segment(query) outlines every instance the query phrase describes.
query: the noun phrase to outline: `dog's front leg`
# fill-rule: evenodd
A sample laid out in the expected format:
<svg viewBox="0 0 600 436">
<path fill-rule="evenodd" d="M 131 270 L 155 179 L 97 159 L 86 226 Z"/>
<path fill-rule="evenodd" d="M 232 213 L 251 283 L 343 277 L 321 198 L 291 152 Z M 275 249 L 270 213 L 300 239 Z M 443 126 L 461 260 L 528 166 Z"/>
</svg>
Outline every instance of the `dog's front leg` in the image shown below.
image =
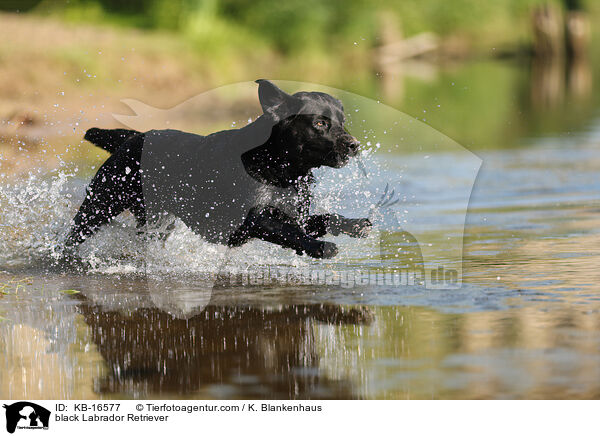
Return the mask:
<svg viewBox="0 0 600 436">
<path fill-rule="evenodd" d="M 304 229 L 291 218 L 283 213 L 279 209 L 272 207 L 258 209 L 253 209 L 249 214 L 241 228 L 236 231 L 231 237 L 228 245 L 233 246 L 239 246 L 251 238 L 256 238 L 279 245 L 283 247 L 293 249 L 299 254 L 305 253 L 310 256 L 316 258 L 330 258 L 335 256 L 339 252 L 335 244 L 327 241 L 320 241 L 307 234 Z"/>
<path fill-rule="evenodd" d="M 348 218 L 335 214 L 323 214 L 321 215 L 313 215 L 309 216 L 304 227 L 308 235 L 315 237 L 324 236 L 327 232 L 335 236 L 341 234 L 345 234 L 354 237 L 367 237 L 373 225 L 368 218 Z"/>
</svg>

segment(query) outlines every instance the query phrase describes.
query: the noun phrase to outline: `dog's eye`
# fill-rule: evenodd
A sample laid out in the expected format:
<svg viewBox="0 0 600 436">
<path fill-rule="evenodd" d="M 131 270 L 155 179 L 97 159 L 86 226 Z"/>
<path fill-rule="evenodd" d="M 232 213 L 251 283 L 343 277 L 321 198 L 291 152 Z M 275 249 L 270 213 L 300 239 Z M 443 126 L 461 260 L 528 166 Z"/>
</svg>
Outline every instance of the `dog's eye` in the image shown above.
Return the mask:
<svg viewBox="0 0 600 436">
<path fill-rule="evenodd" d="M 318 128 L 327 128 L 328 126 L 328 122 L 325 120 L 318 120 L 313 124 Z"/>
</svg>

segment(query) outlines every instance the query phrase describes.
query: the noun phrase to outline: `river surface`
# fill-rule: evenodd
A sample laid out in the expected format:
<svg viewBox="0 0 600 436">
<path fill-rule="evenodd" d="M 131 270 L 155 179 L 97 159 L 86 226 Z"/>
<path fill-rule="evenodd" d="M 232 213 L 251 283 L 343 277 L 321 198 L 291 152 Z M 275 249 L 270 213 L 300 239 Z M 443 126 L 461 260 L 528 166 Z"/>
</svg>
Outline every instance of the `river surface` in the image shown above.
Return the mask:
<svg viewBox="0 0 600 436">
<path fill-rule="evenodd" d="M 359 117 L 347 107 L 369 153 L 343 170 L 318 170 L 317 205 L 357 217 L 373 213 L 374 231 L 367 239 L 327 237 L 340 245 L 340 256 L 329 261 L 313 261 L 259 241 L 235 250 L 203 243 L 180 223 L 166 242 L 147 241 L 137 233 L 132 217 L 124 215 L 81 247 L 92 268 L 88 273 L 53 273 L 47 260 L 65 233 L 92 172 L 89 163 L 67 161 L 46 170 L 40 164 L 23 176 L 0 170 L 0 398 L 18 399 L 113 399 L 146 398 L 225 399 L 250 398 L 297 399 L 600 398 L 600 108 L 597 83 L 591 79 L 586 92 L 567 82 L 559 98 L 525 67 L 496 63 L 475 64 L 440 72 L 427 83 L 406 77 L 401 98 L 392 94 L 387 102 L 454 139 L 445 146 L 403 149 L 394 141 L 359 126 Z M 431 280 L 395 283 L 376 275 L 400 260 L 427 271 L 455 271 L 438 287 Z M 389 185 L 400 201 L 388 209 L 373 210 Z M 374 275 L 366 281 L 354 282 L 356 271 Z M 30 150 L 26 156 L 37 160 L 44 150 Z"/>
</svg>

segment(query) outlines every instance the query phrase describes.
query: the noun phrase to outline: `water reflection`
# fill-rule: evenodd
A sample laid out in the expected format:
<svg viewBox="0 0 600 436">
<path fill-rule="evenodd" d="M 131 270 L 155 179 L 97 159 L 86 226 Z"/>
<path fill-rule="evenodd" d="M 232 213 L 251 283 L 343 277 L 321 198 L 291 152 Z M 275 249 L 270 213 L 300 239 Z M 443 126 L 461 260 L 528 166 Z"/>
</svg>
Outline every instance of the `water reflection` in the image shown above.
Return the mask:
<svg viewBox="0 0 600 436">
<path fill-rule="evenodd" d="M 561 107 L 566 97 L 578 100 L 589 98 L 592 90 L 592 71 L 587 55 L 570 59 L 566 59 L 562 57 L 540 58 L 533 58 L 532 62 L 530 86 L 531 90 L 531 102 L 533 107 L 538 110 Z"/>
<path fill-rule="evenodd" d="M 540 109 L 544 109 L 557 106 L 561 104 L 564 98 L 565 86 L 565 65 L 563 57 L 552 57 L 548 58 L 535 58 L 532 60 L 531 83 L 531 102 L 534 107 Z"/>
<path fill-rule="evenodd" d="M 435 308 L 401 305 L 363 307 L 334 304 L 286 304 L 286 294 L 294 294 L 294 289 L 274 289 L 271 303 L 238 304 L 239 296 L 248 290 L 241 289 L 186 320 L 153 305 L 144 285 L 145 280 L 98 277 L 85 281 L 48 277 L 45 283 L 38 282 L 0 298 L 0 358 L 0 396 L 9 399 L 26 398 L 105 399 L 130 398 L 378 398 L 401 399 L 436 398 L 598 398 L 600 394 L 600 344 L 599 303 L 577 304 L 573 301 L 555 301 L 540 291 L 537 300 L 525 304 L 519 291 L 513 291 L 514 307 L 506 310 L 486 310 L 445 313 Z M 82 294 L 67 295 L 57 290 L 77 284 Z M 475 297 L 485 302 L 487 294 L 482 290 Z"/>
<path fill-rule="evenodd" d="M 99 395 L 124 394 L 136 397 L 156 396 L 170 394 L 201 394 L 213 397 L 241 398 L 251 397 L 295 399 L 310 398 L 346 398 L 354 396 L 352 384 L 345 380 L 331 380 L 319 372 L 320 356 L 316 349 L 313 328 L 318 323 L 337 325 L 368 325 L 373 317 L 368 309 L 346 308 L 330 305 L 293 305 L 265 308 L 208 305 L 200 315 L 183 319 L 155 307 L 145 307 L 128 310 L 109 310 L 80 296 L 79 310 L 91 331 L 91 338 L 108 366 L 108 373 L 99 382 Z"/>
</svg>

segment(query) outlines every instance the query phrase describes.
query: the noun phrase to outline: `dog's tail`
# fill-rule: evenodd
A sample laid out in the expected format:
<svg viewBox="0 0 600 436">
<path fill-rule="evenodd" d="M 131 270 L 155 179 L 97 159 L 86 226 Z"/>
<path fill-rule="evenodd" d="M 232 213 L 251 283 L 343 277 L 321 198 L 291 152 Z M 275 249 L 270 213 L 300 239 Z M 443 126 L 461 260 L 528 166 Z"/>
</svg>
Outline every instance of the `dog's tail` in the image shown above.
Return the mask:
<svg viewBox="0 0 600 436">
<path fill-rule="evenodd" d="M 140 133 L 139 131 L 124 129 L 109 129 L 91 128 L 85 133 L 84 139 L 112 154 L 113 153 L 130 138 Z"/>
</svg>

